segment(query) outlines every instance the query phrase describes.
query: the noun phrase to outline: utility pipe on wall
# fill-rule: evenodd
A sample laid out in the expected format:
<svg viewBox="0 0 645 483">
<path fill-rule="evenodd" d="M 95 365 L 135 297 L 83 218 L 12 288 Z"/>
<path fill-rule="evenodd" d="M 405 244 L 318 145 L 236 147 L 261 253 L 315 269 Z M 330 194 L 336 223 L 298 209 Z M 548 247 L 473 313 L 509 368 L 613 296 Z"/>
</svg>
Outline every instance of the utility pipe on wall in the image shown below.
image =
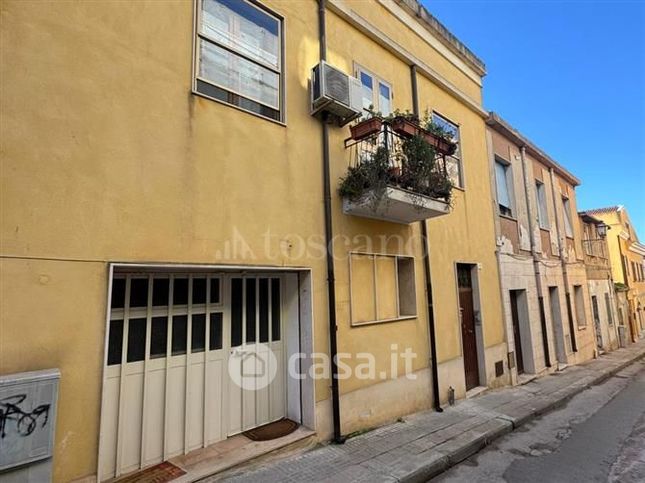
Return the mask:
<svg viewBox="0 0 645 483">
<path fill-rule="evenodd" d="M 432 385 L 433 399 L 433 407 L 438 412 L 443 412 L 440 403 L 437 356 L 436 345 L 436 333 L 434 315 L 431 274 L 429 254 L 429 243 L 427 227 L 427 220 L 421 220 L 420 223 L 422 239 L 422 255 L 424 267 L 424 278 L 426 286 L 426 294 L 427 312 L 429 328 L 429 340 L 431 356 Z M 419 118 L 419 107 L 417 77 L 416 65 L 411 65 L 411 80 L 413 113 Z"/>
<path fill-rule="evenodd" d="M 573 352 L 577 352 L 577 345 L 573 320 L 571 300 L 569 285 L 568 271 L 565 258 L 564 239 L 562 235 L 559 218 L 556 199 L 557 195 L 555 187 L 555 177 L 553 168 L 549 168 L 550 177 L 556 228 L 558 238 L 559 252 L 565 288 L 565 294 L 568 320 L 569 324 L 571 344 Z"/>
<path fill-rule="evenodd" d="M 331 374 L 331 387 L 333 426 L 333 440 L 337 443 L 343 443 L 344 439 L 341 433 L 340 402 L 337 357 L 337 333 L 336 310 L 335 283 L 333 244 L 332 210 L 331 203 L 331 189 L 329 151 L 329 126 L 327 114 L 325 112 L 322 117 L 322 147 L 323 169 L 324 218 L 325 230 L 327 276 L 328 300 L 329 335 Z M 325 20 L 326 0 L 318 0 L 319 40 L 320 51 L 319 56 L 321 61 L 326 60 L 326 24 Z"/>
<path fill-rule="evenodd" d="M 525 197 L 530 236 L 529 235 L 531 253 L 533 258 L 534 272 L 538 296 L 538 300 L 540 315 L 540 319 L 542 334 L 542 341 L 546 367 L 551 367 L 550 353 L 548 339 L 544 302 L 544 291 L 540 274 L 539 259 L 537 254 L 536 241 L 534 237 L 535 223 L 536 216 L 532 209 L 529 187 L 533 185 L 526 155 L 526 150 L 525 146 L 521 146 L 520 151 L 520 155 L 523 173 Z"/>
</svg>

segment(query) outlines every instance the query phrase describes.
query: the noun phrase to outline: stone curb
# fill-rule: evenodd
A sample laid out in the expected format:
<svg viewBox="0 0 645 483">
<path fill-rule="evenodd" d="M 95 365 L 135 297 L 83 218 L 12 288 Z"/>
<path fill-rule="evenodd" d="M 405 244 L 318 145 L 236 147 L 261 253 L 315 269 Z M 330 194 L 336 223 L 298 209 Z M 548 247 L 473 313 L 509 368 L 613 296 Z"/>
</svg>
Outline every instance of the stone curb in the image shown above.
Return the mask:
<svg viewBox="0 0 645 483">
<path fill-rule="evenodd" d="M 511 432 L 530 421 L 551 411 L 563 405 L 577 394 L 612 377 L 625 368 L 645 358 L 645 351 L 644 351 L 627 360 L 620 362 L 617 366 L 602 373 L 595 377 L 588 383 L 578 386 L 569 387 L 564 394 L 549 401 L 548 396 L 542 399 L 543 404 L 538 403 L 535 408 L 530 408 L 527 413 L 514 417 L 499 417 L 492 419 L 502 423 L 498 428 L 494 428 L 483 434 L 477 434 L 477 428 L 471 431 L 466 431 L 473 436 L 455 447 L 454 443 L 460 436 L 428 451 L 428 459 L 431 453 L 439 452 L 442 456 L 419 466 L 405 476 L 398 476 L 397 481 L 416 483 L 425 481 L 440 474 L 479 451 L 496 439 Z"/>
</svg>

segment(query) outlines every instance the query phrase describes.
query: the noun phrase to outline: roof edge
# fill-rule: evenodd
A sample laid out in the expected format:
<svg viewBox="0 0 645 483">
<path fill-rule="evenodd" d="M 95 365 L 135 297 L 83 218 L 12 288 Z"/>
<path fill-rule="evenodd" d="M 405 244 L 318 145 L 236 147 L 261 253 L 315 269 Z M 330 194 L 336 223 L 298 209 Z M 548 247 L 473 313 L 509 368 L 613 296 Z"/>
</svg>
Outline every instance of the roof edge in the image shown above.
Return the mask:
<svg viewBox="0 0 645 483">
<path fill-rule="evenodd" d="M 601 220 L 593 216 L 586 211 L 579 211 L 578 214 L 586 223 L 591 223 L 597 225 L 603 224 L 605 223 Z"/>
<path fill-rule="evenodd" d="M 581 181 L 575 176 L 538 147 L 531 141 L 523 135 L 495 112 L 490 111 L 486 123 L 489 126 L 504 135 L 513 139 L 516 143 L 526 147 L 528 151 L 540 161 L 553 169 L 562 177 L 575 186 L 581 185 Z"/>
<path fill-rule="evenodd" d="M 395 2 L 405 10 L 420 21 L 421 25 L 431 32 L 437 39 L 465 62 L 478 74 L 483 78 L 487 73 L 485 63 L 475 54 L 446 27 L 438 20 L 417 0 L 395 0 Z"/>
</svg>

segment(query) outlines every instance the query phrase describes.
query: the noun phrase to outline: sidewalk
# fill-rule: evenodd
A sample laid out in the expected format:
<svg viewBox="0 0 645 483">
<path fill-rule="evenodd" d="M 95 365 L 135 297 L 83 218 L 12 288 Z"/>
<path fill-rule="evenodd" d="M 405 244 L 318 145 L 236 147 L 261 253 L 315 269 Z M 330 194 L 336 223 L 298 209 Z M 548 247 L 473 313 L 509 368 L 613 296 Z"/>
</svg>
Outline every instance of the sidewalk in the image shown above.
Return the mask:
<svg viewBox="0 0 645 483">
<path fill-rule="evenodd" d="M 491 391 L 475 398 L 461 401 L 452 407 L 445 406 L 443 414 L 430 411 L 410 415 L 403 421 L 386 426 L 348 440 L 345 444 L 320 446 L 308 452 L 271 463 L 265 461 L 255 467 L 235 470 L 209 477 L 200 481 L 271 482 L 294 482 L 309 481 L 332 482 L 362 481 L 369 482 L 425 481 L 469 457 L 497 438 L 513 430 L 538 416 L 556 408 L 591 385 L 598 384 L 645 356 L 645 341 L 641 341 L 627 348 L 614 351 L 582 365 L 568 367 L 563 371 L 534 380 L 524 385 Z"/>
</svg>

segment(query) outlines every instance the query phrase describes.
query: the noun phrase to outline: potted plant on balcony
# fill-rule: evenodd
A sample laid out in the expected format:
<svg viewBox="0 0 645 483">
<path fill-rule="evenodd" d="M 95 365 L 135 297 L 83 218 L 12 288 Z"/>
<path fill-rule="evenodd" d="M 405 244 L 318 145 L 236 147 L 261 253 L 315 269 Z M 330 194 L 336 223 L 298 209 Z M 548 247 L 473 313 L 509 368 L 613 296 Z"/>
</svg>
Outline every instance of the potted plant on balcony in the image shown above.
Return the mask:
<svg viewBox="0 0 645 483">
<path fill-rule="evenodd" d="M 341 183 L 339 189 L 339 194 L 352 200 L 357 200 L 369 193 L 372 203 L 378 203 L 382 198 L 392 177 L 391 168 L 389 164 L 390 156 L 389 150 L 384 146 L 379 146 L 376 150 L 373 155 L 362 160 L 358 165 L 349 167 L 347 175 L 341 179 Z"/>
<path fill-rule="evenodd" d="M 393 131 L 405 138 L 410 138 L 418 134 L 419 128 L 419 120 L 417 116 L 409 111 L 402 112 L 397 109 L 387 118 L 387 120 L 391 126 Z"/>
<path fill-rule="evenodd" d="M 423 134 L 427 141 L 441 153 L 447 155 L 451 155 L 455 153 L 457 145 L 453 140 L 453 133 L 446 129 L 442 126 L 427 119 L 425 123 L 424 122 Z"/>
<path fill-rule="evenodd" d="M 453 186 L 452 182 L 445 173 L 439 171 L 435 171 L 431 173 L 429 180 L 429 184 L 431 192 L 430 197 L 435 198 L 442 199 L 447 202 L 451 201 Z"/>
<path fill-rule="evenodd" d="M 352 139 L 358 141 L 378 133 L 381 131 L 383 120 L 380 112 L 375 112 L 371 106 L 367 110 L 368 116 L 359 120 L 356 124 L 350 126 L 350 131 Z"/>
</svg>

